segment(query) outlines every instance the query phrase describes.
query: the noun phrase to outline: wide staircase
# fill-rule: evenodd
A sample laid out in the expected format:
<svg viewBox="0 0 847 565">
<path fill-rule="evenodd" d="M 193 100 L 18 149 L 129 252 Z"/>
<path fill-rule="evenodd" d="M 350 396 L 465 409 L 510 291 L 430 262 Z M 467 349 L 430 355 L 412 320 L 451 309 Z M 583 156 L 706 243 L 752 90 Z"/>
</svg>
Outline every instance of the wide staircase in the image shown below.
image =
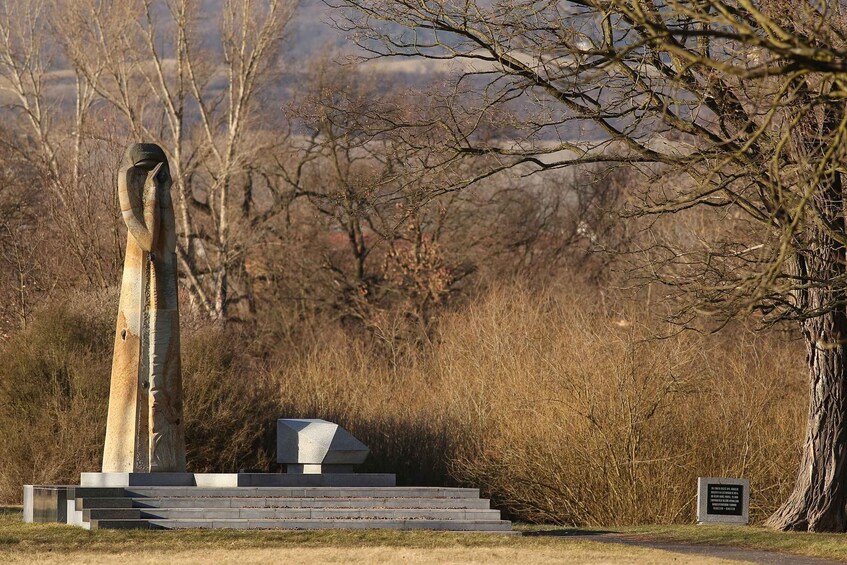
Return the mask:
<svg viewBox="0 0 847 565">
<path fill-rule="evenodd" d="M 511 522 L 501 519 L 500 512 L 490 508 L 489 500 L 480 498 L 478 489 L 427 487 L 234 487 L 131 486 L 127 487 L 71 487 L 68 492 L 68 522 L 90 529 L 142 528 L 147 529 L 213 528 L 238 529 L 388 529 L 407 530 L 416 529 L 500 533 L 512 533 Z"/>
</svg>

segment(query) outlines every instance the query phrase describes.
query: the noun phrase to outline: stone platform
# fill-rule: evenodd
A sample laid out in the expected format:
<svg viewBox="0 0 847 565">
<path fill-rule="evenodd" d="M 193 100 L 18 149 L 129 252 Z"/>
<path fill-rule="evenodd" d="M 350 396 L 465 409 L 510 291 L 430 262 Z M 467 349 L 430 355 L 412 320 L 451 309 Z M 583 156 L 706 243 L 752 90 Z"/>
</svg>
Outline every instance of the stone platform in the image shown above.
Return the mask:
<svg viewBox="0 0 847 565">
<path fill-rule="evenodd" d="M 303 475 L 275 474 L 195 474 L 195 485 L 91 485 L 91 483 L 176 482 L 187 480 L 177 476 L 149 478 L 157 474 L 146 474 L 145 480 L 134 474 L 83 474 L 82 486 L 25 486 L 24 520 L 31 522 L 62 522 L 90 529 L 142 528 L 147 529 L 220 528 L 225 529 L 389 529 L 402 530 L 415 529 L 501 533 L 512 533 L 511 522 L 500 519 L 500 512 L 490 508 L 489 500 L 479 498 L 479 489 L 428 487 L 396 487 L 393 475 L 345 474 Z M 329 481 L 337 484 L 310 485 L 302 481 Z M 392 485 L 356 485 L 368 481 L 375 483 L 388 482 Z"/>
<path fill-rule="evenodd" d="M 269 473 L 140 473 L 90 472 L 81 474 L 80 486 L 85 487 L 169 486 L 226 487 L 294 487 L 301 486 L 320 487 L 342 486 L 359 487 L 387 487 L 396 486 L 395 474 L 367 473 L 333 473 L 311 474 Z"/>
</svg>

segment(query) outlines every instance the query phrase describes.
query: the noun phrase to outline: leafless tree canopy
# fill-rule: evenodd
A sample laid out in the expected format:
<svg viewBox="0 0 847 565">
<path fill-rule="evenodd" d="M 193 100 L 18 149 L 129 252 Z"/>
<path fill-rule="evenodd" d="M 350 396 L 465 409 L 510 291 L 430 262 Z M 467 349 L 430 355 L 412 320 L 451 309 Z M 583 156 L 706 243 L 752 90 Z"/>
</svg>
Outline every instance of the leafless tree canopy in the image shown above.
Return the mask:
<svg viewBox="0 0 847 565">
<path fill-rule="evenodd" d="M 622 162 L 635 164 L 648 174 L 688 175 L 694 180 L 640 194 L 633 213 L 678 212 L 699 204 L 729 208 L 728 216 L 741 214 L 767 227 L 756 242 L 716 241 L 700 258 L 683 249 L 657 249 L 655 272 L 667 283 L 687 286 L 693 271 L 720 273 L 696 289 L 706 301 L 736 308 L 757 305 L 773 317 L 805 317 L 841 305 L 837 296 L 811 307 L 794 295 L 813 279 L 827 287 L 838 283 L 840 274 L 805 277 L 795 272 L 792 250 L 822 236 L 843 244 L 845 231 L 828 210 L 824 188 L 836 181 L 844 145 L 843 77 L 844 19 L 840 3 L 772 2 L 757 4 L 742 2 L 367 2 L 344 2 L 348 17 L 341 22 L 374 57 L 426 57 L 459 73 L 453 100 L 466 102 L 453 108 L 449 128 L 454 149 L 465 153 L 495 155 L 507 163 L 530 163 L 542 170 L 587 163 Z M 484 129 L 511 113 L 510 133 L 493 139 Z M 460 94 L 469 92 L 480 94 L 470 102 Z"/>
<path fill-rule="evenodd" d="M 119 278 L 121 237 L 112 178 L 123 146 L 137 139 L 160 143 L 172 163 L 181 285 L 195 312 L 211 320 L 248 320 L 256 316 L 263 296 L 323 308 L 373 328 L 387 324 L 388 308 L 417 328 L 428 328 L 436 306 L 446 305 L 469 281 L 489 253 L 503 259 L 495 269 L 524 274 L 543 264 L 562 263 L 561 249 L 577 246 L 581 255 L 597 248 L 619 187 L 564 192 L 537 186 L 533 196 L 515 174 L 496 175 L 513 165 L 498 158 L 468 160 L 443 141 L 452 110 L 443 104 L 434 85 L 424 100 L 415 100 L 403 87 L 327 57 L 288 65 L 282 49 L 295 8 L 291 1 L 220 2 L 220 12 L 201 13 L 203 3 L 190 0 L 147 0 L 62 2 L 19 0 L 6 3 L 0 13 L 0 77 L 10 125 L 4 137 L 11 162 L 46 187 L 42 194 L 27 195 L 18 205 L 19 213 L 37 214 L 37 206 L 47 206 L 50 222 L 23 243 L 7 225 L 10 273 L 19 299 L 5 314 L 25 324 L 27 312 L 55 287 L 72 288 L 80 282 L 107 289 Z M 41 250 L 50 259 L 27 266 L 19 258 Z M 489 178 L 492 183 L 467 191 L 462 189 Z M 502 124 L 486 119 L 492 132 L 502 131 Z M 510 267 L 513 248 L 524 258 Z M 59 242 L 66 248 L 59 254 L 48 251 Z M 523 213 L 536 215 L 533 223 L 519 219 Z"/>
<path fill-rule="evenodd" d="M 225 317 L 228 304 L 239 301 L 240 284 L 230 285 L 230 274 L 243 270 L 243 250 L 233 226 L 231 202 L 243 197 L 250 186 L 244 172 L 262 151 L 270 151 L 279 138 L 247 142 L 247 132 L 255 130 L 257 102 L 269 74 L 278 64 L 278 49 L 295 4 L 281 1 L 222 2 L 218 36 L 206 37 L 198 35 L 199 3 L 186 0 L 163 2 L 129 1 L 115 2 L 7 2 L 0 18 L 0 71 L 18 114 L 32 139 L 32 155 L 43 170 L 64 213 L 73 213 L 86 206 L 111 213 L 105 202 L 91 202 L 92 197 L 76 198 L 79 188 L 109 183 L 115 148 L 132 138 L 157 142 L 168 149 L 177 185 L 175 201 L 180 222 L 179 259 L 192 302 L 211 317 Z M 70 244 L 79 249 L 81 269 L 94 269 L 97 284 L 106 285 L 112 276 L 102 267 L 108 251 L 89 245 L 91 226 L 105 222 L 75 217 L 64 222 L 72 236 Z M 55 92 L 50 83 L 59 79 L 74 86 L 71 92 Z M 88 260 L 91 253 L 101 255 L 100 260 Z"/>
<path fill-rule="evenodd" d="M 335 4 L 348 15 L 340 22 L 373 57 L 421 57 L 452 66 L 457 75 L 451 120 L 445 124 L 457 153 L 494 156 L 511 165 L 531 164 L 542 171 L 595 162 L 629 162 L 657 181 L 630 199 L 631 215 L 664 215 L 701 207 L 715 208 L 723 226 L 699 237 L 649 244 L 649 275 L 667 286 L 693 291 L 707 309 L 758 310 L 768 319 L 798 319 L 806 341 L 812 393 L 804 457 L 794 493 L 770 522 L 779 528 L 845 531 L 847 527 L 847 463 L 842 456 L 847 442 L 844 395 L 847 360 L 843 347 L 847 335 L 844 196 L 843 171 L 847 117 L 845 110 L 845 5 L 841 2 L 773 1 L 611 1 L 369 2 L 342 0 Z M 510 124 L 511 133 L 493 138 L 481 134 L 489 121 Z M 479 94 L 473 102 L 461 103 L 469 91 Z"/>
</svg>

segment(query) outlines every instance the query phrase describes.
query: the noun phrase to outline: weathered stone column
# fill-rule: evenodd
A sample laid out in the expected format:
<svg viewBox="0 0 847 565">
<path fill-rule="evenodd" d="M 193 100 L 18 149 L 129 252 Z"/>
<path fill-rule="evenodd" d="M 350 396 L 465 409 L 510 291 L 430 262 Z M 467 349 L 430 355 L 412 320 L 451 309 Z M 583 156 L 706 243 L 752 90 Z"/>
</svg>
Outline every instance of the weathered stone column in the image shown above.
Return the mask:
<svg viewBox="0 0 847 565">
<path fill-rule="evenodd" d="M 123 216 L 128 232 L 116 333 L 102 472 L 180 472 L 185 470 L 185 451 L 181 377 L 177 288 L 175 219 L 170 194 L 171 180 L 167 158 L 161 148 L 154 144 L 134 144 L 128 148 L 118 174 L 118 193 Z"/>
</svg>

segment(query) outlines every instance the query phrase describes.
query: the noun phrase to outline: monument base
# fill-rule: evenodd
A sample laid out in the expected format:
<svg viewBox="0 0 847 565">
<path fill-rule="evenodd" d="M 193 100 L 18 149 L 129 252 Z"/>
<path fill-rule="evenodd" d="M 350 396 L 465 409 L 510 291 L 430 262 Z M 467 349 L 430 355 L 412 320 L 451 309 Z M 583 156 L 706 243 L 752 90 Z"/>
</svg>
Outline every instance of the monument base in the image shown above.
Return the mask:
<svg viewBox="0 0 847 565">
<path fill-rule="evenodd" d="M 169 487 L 180 488 L 193 487 L 209 489 L 272 488 L 277 487 L 300 488 L 328 487 L 343 488 L 383 488 L 396 486 L 395 474 L 363 473 L 294 474 L 270 473 L 150 473 L 91 472 L 81 473 L 80 485 L 24 485 L 23 512 L 25 522 L 51 523 L 55 522 L 76 524 L 81 519 L 76 513 L 75 500 L 87 493 L 106 494 L 117 497 L 124 496 L 127 488 Z"/>
<path fill-rule="evenodd" d="M 57 522 L 89 529 L 146 529 L 217 528 L 236 529 L 413 529 L 486 532 L 504 534 L 512 533 L 510 522 L 501 519 L 499 511 L 490 508 L 489 501 L 480 498 L 478 489 L 433 487 L 395 486 L 394 474 L 188 473 L 83 473 L 80 485 L 24 486 L 24 516 L 26 522 Z"/>
<path fill-rule="evenodd" d="M 116 487 L 139 486 L 196 486 L 194 473 L 180 472 L 150 473 L 122 472 L 82 472 L 80 482 L 80 487 Z"/>
<path fill-rule="evenodd" d="M 337 472 L 315 473 L 316 472 L 288 473 L 118 473 L 89 472 L 81 474 L 80 487 L 123 487 L 162 486 L 185 487 L 190 486 L 220 488 L 247 487 L 392 487 L 396 485 L 395 474 Z"/>
</svg>

